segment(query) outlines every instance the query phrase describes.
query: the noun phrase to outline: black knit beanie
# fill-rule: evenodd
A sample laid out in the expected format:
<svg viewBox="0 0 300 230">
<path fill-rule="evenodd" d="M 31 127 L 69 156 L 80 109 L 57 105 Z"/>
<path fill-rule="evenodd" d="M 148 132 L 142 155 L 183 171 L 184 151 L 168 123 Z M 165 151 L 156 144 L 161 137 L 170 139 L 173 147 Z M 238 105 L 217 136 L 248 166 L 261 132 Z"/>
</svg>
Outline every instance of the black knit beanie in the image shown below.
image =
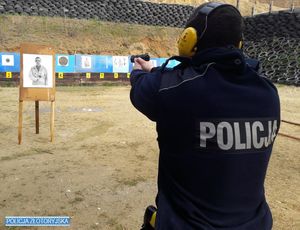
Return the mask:
<svg viewBox="0 0 300 230">
<path fill-rule="evenodd" d="M 197 31 L 197 51 L 199 51 L 208 48 L 216 47 L 237 46 L 242 39 L 243 23 L 243 19 L 241 15 L 237 9 L 233 6 L 226 4 L 220 6 L 212 11 L 209 15 L 207 19 L 207 28 L 201 39 L 199 40 L 200 37 L 205 28 L 206 18 L 205 14 L 200 13 L 201 8 L 210 3 L 206 3 L 201 5 L 195 9 L 193 13 L 190 17 L 186 24 L 185 28 L 190 27 L 194 27 Z"/>
</svg>

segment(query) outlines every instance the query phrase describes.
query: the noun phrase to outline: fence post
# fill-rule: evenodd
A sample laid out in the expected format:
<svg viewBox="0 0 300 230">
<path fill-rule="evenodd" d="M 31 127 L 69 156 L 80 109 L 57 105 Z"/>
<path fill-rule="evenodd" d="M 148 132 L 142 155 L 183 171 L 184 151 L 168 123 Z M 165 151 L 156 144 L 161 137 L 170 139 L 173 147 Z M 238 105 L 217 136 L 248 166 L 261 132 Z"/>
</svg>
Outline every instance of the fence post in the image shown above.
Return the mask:
<svg viewBox="0 0 300 230">
<path fill-rule="evenodd" d="M 239 6 L 240 0 L 237 0 L 236 7 L 238 10 L 239 8 Z"/>
<path fill-rule="evenodd" d="M 269 14 L 273 13 L 272 12 L 273 4 L 273 2 L 274 1 L 270 0 L 269 5 Z"/>
<path fill-rule="evenodd" d="M 253 6 L 251 12 L 251 16 L 254 16 L 255 12 L 255 6 Z"/>
<path fill-rule="evenodd" d="M 290 8 L 291 12 L 294 12 L 294 8 L 295 8 L 294 4 L 294 0 L 292 0 L 291 5 L 291 10 Z"/>
</svg>

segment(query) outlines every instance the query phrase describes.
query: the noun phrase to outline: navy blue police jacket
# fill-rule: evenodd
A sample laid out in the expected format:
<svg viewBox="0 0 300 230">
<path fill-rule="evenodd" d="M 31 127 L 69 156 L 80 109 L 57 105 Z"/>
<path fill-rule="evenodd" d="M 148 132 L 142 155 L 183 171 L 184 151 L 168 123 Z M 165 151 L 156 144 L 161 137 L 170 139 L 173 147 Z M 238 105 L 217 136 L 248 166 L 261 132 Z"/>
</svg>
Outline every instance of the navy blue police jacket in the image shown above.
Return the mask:
<svg viewBox="0 0 300 230">
<path fill-rule="evenodd" d="M 155 229 L 162 230 L 218 229 L 227 230 L 266 230 L 272 228 L 272 216 L 265 197 L 264 182 L 273 144 L 280 125 L 280 103 L 276 88 L 268 79 L 259 75 L 257 70 L 258 62 L 254 60 L 247 60 L 241 50 L 233 48 L 213 48 L 202 51 L 190 60 L 185 60 L 179 65 L 171 69 L 161 67 L 155 68 L 150 72 L 139 70 L 132 70 L 130 78 L 132 87 L 130 94 L 130 98 L 133 105 L 150 119 L 156 123 L 160 153 L 159 157 L 158 190 L 156 201 L 158 209 Z"/>
</svg>

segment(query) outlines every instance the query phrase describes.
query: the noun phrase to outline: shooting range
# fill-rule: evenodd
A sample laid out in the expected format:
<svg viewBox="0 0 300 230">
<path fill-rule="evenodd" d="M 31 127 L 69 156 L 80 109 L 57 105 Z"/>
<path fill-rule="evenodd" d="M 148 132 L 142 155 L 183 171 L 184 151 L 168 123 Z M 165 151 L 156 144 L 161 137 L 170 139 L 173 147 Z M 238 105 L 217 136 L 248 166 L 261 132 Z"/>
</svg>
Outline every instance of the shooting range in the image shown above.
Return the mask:
<svg viewBox="0 0 300 230">
<path fill-rule="evenodd" d="M 139 229 L 142 223 L 145 207 L 154 203 L 157 190 L 158 148 L 155 124 L 139 113 L 132 105 L 129 98 L 130 86 L 130 73 L 133 67 L 130 56 L 149 53 L 153 65 L 161 66 L 168 57 L 177 54 L 176 41 L 193 9 L 204 1 L 150 0 L 111 1 L 71 0 L 67 1 L 41 0 L 0 0 L 0 147 L 0 176 L 1 180 L 0 199 L 0 229 L 6 229 L 3 222 L 6 216 L 68 216 L 72 219 L 69 229 L 92 229 L 124 230 Z M 249 57 L 261 59 L 263 74 L 276 85 L 281 101 L 281 126 L 275 142 L 265 182 L 267 198 L 274 220 L 273 229 L 299 229 L 300 169 L 299 141 L 300 135 L 300 26 L 300 2 L 285 0 L 248 0 L 227 0 L 229 4 L 238 5 L 245 19 L 244 51 Z M 29 76 L 30 69 L 36 65 L 36 57 L 41 57 L 41 63 L 52 75 L 44 84 L 35 85 Z M 179 62 L 171 61 L 167 67 L 175 67 Z M 39 230 L 43 227 L 32 227 Z"/>
</svg>

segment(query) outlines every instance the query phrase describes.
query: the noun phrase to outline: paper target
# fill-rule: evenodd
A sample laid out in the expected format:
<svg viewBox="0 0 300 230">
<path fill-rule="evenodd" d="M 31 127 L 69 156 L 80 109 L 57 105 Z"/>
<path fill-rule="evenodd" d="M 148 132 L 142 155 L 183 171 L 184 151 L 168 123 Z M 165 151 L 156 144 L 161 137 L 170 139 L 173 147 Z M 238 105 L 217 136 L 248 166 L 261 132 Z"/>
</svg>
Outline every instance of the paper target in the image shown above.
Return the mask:
<svg viewBox="0 0 300 230">
<path fill-rule="evenodd" d="M 14 66 L 14 55 L 2 55 L 2 66 Z"/>
<path fill-rule="evenodd" d="M 58 64 L 57 62 L 58 66 L 69 66 L 69 57 L 67 56 L 58 56 Z"/>
<path fill-rule="evenodd" d="M 127 73 L 129 70 L 129 63 L 128 56 L 114 56 L 112 57 L 113 63 L 113 72 L 116 73 Z"/>
<path fill-rule="evenodd" d="M 81 67 L 85 69 L 90 69 L 91 67 L 91 57 L 89 56 L 81 56 Z"/>
</svg>

